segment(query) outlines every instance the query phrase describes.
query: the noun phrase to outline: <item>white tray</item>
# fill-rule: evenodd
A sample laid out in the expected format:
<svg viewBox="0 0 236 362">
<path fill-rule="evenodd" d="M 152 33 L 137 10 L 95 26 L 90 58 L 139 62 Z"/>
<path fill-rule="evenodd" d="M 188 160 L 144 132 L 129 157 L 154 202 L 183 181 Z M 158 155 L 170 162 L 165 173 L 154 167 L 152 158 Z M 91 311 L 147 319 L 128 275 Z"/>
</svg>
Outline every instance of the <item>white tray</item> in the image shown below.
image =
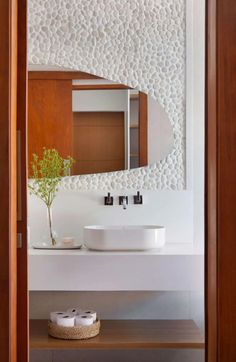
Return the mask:
<svg viewBox="0 0 236 362">
<path fill-rule="evenodd" d="M 34 249 L 49 250 L 70 250 L 81 249 L 82 245 L 81 243 L 74 243 L 73 245 L 57 244 L 54 246 L 41 243 L 36 243 L 32 245 Z"/>
</svg>

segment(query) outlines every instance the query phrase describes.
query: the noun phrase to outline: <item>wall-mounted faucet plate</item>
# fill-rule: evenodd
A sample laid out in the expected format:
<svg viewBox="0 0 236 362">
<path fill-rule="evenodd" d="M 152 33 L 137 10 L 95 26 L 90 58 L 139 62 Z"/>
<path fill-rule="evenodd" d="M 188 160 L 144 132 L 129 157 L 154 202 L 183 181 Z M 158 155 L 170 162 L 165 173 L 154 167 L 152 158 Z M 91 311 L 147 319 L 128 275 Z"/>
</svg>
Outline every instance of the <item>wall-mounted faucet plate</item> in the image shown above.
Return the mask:
<svg viewBox="0 0 236 362">
<path fill-rule="evenodd" d="M 109 206 L 113 206 L 114 200 L 113 196 L 110 195 L 110 192 L 108 192 L 108 195 L 104 197 L 104 205 Z"/>
</svg>

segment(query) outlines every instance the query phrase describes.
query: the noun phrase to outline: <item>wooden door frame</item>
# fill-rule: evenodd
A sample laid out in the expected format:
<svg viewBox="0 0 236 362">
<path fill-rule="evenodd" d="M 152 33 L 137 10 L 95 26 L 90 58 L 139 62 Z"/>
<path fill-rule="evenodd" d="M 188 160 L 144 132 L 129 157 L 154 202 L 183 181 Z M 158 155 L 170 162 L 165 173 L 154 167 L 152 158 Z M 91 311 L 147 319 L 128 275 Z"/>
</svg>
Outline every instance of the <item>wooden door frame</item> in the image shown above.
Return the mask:
<svg viewBox="0 0 236 362">
<path fill-rule="evenodd" d="M 236 62 L 236 54 L 232 39 L 235 34 L 235 26 L 233 22 L 233 17 L 235 4 L 233 0 L 207 0 L 207 25 L 206 34 L 207 38 L 206 87 L 206 260 L 206 362 L 228 362 L 233 360 L 234 347 L 235 309 L 235 301 L 230 292 L 235 296 L 235 290 L 228 288 L 233 285 L 226 281 L 236 280 L 236 274 L 234 266 L 227 266 L 229 259 L 229 253 L 236 257 L 235 228 L 236 212 L 234 207 L 236 195 L 236 189 L 229 189 L 229 185 L 235 180 L 235 172 L 232 168 L 232 162 L 236 160 L 236 148 L 232 133 L 235 128 L 236 110 L 233 104 L 229 102 L 229 97 L 235 96 L 234 87 L 236 80 L 236 72 L 233 68 L 228 76 L 229 67 Z M 0 202 L 1 210 L 0 226 L 2 233 L 2 242 L 0 248 L 0 258 L 1 266 L 0 270 L 1 306 L 1 329 L 0 348 L 0 361 L 16 361 L 16 214 L 16 59 L 16 53 L 13 47 L 16 43 L 16 13 L 15 9 L 17 0 L 2 0 L 0 4 L 0 43 L 2 48 L 0 63 L 1 78 L 0 83 L 1 110 L 0 125 L 1 129 L 0 136 L 1 176 Z M 226 143 L 233 153 L 225 154 L 224 161 L 220 152 Z M 232 201 L 227 208 L 222 208 L 223 201 L 232 196 Z M 225 118 L 225 103 L 229 108 Z M 20 289 L 18 293 L 27 293 L 24 289 Z M 22 75 L 22 81 L 26 81 L 26 75 Z M 20 288 L 26 288 L 24 283 Z M 227 12 L 227 6 L 231 13 Z M 227 57 L 231 57 L 231 63 Z"/>
<path fill-rule="evenodd" d="M 148 165 L 148 97 L 145 93 L 141 92 L 139 92 L 139 167 L 146 166 Z"/>
<path fill-rule="evenodd" d="M 16 300 L 17 294 L 17 274 L 16 270 L 17 266 L 16 239 L 16 135 L 17 103 L 17 51 L 16 47 L 17 41 L 17 0 L 1 0 L 0 5 L 0 44 L 1 48 L 0 61 L 0 162 L 0 180 L 1 184 L 0 193 L 0 207 L 1 211 L 0 222 L 1 237 L 0 250 L 0 291 L 1 299 L 0 318 L 1 322 L 0 333 L 0 360 L 4 362 L 6 361 L 15 362 L 17 357 L 17 330 L 16 318 L 17 314 L 16 310 L 17 306 Z"/>
<path fill-rule="evenodd" d="M 18 278 L 17 283 L 17 287 L 19 292 L 17 296 L 17 361 L 27 362 L 29 359 L 29 332 L 28 309 L 28 255 L 27 232 L 27 173 L 28 169 L 27 152 L 27 113 L 28 109 L 27 102 L 28 77 L 27 64 L 27 0 L 22 0 L 19 2 L 18 13 L 18 70 L 17 99 L 17 123 L 18 145 L 18 206 L 17 229 L 18 235 L 21 235 L 21 246 L 18 250 L 17 255 L 17 274 Z"/>
<path fill-rule="evenodd" d="M 25 151 L 26 121 L 26 24 L 26 0 L 22 0 L 18 5 L 18 0 L 1 0 L 0 5 L 0 45 L 1 49 L 0 58 L 0 101 L 0 176 L 1 180 L 0 197 L 0 206 L 1 210 L 0 221 L 1 238 L 0 251 L 0 280 L 1 302 L 0 315 L 1 319 L 0 338 L 0 360 L 10 362 L 21 361 L 28 362 L 28 320 L 27 262 L 26 221 L 26 174 L 24 170 L 25 161 L 24 160 Z M 21 131 L 21 184 L 17 183 L 17 145 L 17 129 Z M 17 231 L 22 234 L 22 248 L 17 250 Z M 19 208 L 17 196 L 23 192 L 21 199 L 21 220 L 17 221 L 19 214 Z M 17 186 L 21 188 L 17 190 Z"/>
<path fill-rule="evenodd" d="M 216 0 L 209 0 L 206 9 L 206 106 L 205 110 L 206 114 L 205 159 L 205 189 L 206 195 L 205 204 L 205 331 L 206 347 L 205 356 L 207 362 L 216 362 L 217 360 L 217 209 L 218 205 L 217 200 L 217 99 L 216 95 L 217 83 L 216 45 Z"/>
<path fill-rule="evenodd" d="M 236 46 L 235 42 L 236 32 L 236 0 L 208 0 L 206 4 L 207 15 L 206 20 L 206 121 L 206 221 L 205 261 L 206 265 L 205 271 L 206 321 L 206 362 L 230 362 L 235 360 L 236 352 L 235 340 L 236 324 L 236 311 L 235 307 L 236 289 L 236 207 L 236 135 Z"/>
</svg>

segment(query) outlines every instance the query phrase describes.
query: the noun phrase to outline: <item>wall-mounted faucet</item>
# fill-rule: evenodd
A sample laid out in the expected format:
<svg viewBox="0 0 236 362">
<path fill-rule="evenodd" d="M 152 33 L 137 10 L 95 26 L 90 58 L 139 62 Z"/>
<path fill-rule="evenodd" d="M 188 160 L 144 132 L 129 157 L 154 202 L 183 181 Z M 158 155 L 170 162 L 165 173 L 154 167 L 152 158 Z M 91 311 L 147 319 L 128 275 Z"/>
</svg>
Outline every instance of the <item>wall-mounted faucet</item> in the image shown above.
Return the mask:
<svg viewBox="0 0 236 362">
<path fill-rule="evenodd" d="M 104 205 L 109 206 L 113 206 L 114 202 L 114 198 L 115 197 L 111 196 L 110 192 L 108 192 L 107 196 L 104 197 Z M 123 196 L 119 196 L 119 205 L 122 205 L 124 210 L 126 210 L 128 205 L 128 196 L 122 195 Z M 143 204 L 143 196 L 139 193 L 141 192 L 137 191 L 137 194 L 133 196 L 133 203 L 139 205 Z"/>
<path fill-rule="evenodd" d="M 128 201 L 128 196 L 119 196 L 119 205 L 123 205 L 123 209 L 125 210 L 127 209 Z"/>
<path fill-rule="evenodd" d="M 113 204 L 113 195 L 112 197 L 109 191 L 108 194 L 108 195 L 104 197 L 104 205 L 108 206 L 112 206 Z"/>
<path fill-rule="evenodd" d="M 134 204 L 140 204 L 138 205 L 143 204 L 143 196 L 139 194 L 141 193 L 138 191 L 137 190 L 137 195 L 134 195 L 133 198 L 134 200 Z"/>
</svg>

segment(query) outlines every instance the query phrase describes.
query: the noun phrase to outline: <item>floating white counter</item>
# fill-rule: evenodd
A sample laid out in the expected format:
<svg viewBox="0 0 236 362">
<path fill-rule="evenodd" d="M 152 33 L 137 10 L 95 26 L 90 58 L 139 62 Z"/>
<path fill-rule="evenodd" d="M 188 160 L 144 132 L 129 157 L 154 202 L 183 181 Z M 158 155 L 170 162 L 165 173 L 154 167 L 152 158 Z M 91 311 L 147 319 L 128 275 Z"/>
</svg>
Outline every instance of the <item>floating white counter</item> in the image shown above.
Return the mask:
<svg viewBox="0 0 236 362">
<path fill-rule="evenodd" d="M 202 291 L 204 283 L 204 256 L 202 250 L 195 249 L 192 244 L 176 244 L 168 244 L 160 251 L 154 250 L 143 252 L 106 252 L 90 251 L 86 249 L 76 250 L 41 250 L 29 249 L 29 290 L 34 291 L 148 291 L 155 291 L 159 290 L 166 291 Z"/>
</svg>

